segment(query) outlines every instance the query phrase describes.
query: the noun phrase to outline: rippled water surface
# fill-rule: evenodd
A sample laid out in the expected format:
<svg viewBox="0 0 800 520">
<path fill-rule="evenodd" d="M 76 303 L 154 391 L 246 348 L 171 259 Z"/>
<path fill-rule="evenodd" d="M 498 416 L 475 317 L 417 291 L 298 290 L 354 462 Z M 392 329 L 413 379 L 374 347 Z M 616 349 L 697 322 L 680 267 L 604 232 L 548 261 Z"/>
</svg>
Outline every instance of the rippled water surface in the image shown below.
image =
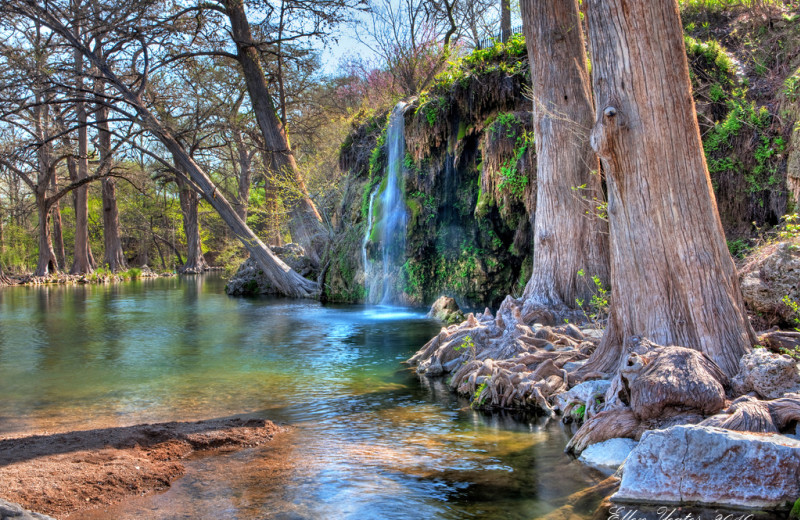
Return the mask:
<svg viewBox="0 0 800 520">
<path fill-rule="evenodd" d="M 540 517 L 568 503 L 568 496 L 604 478 L 561 453 L 568 437 L 558 424 L 474 412 L 439 383 L 423 382 L 401 364 L 440 329 L 438 325 L 407 309 L 355 306 L 323 306 L 316 302 L 266 298 L 248 299 L 226 297 L 219 276 L 137 281 L 118 285 L 38 288 L 24 287 L 0 289 L 0 436 L 178 420 L 192 420 L 248 414 L 294 425 L 290 433 L 270 445 L 229 454 L 196 457 L 187 464 L 187 474 L 164 493 L 134 499 L 117 506 L 86 514 L 80 518 L 277 518 L 420 519 L 436 518 L 527 519 Z M 592 510 L 572 512 L 588 518 Z"/>
</svg>

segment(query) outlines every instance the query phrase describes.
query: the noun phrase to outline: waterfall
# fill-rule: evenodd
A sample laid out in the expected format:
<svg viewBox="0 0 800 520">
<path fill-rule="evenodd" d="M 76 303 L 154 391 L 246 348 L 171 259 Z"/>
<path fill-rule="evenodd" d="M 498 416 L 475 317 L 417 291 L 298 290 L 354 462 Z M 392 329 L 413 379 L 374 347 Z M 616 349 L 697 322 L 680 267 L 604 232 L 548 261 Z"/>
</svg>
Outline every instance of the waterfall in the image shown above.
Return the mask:
<svg viewBox="0 0 800 520">
<path fill-rule="evenodd" d="M 371 195 L 368 222 L 363 244 L 363 256 L 365 272 L 365 284 L 368 302 L 383 304 L 397 303 L 396 287 L 404 260 L 407 213 L 404 198 L 403 162 L 405 154 L 404 121 L 405 102 L 400 102 L 395 106 L 390 117 L 386 135 L 387 163 L 384 179 Z"/>
</svg>

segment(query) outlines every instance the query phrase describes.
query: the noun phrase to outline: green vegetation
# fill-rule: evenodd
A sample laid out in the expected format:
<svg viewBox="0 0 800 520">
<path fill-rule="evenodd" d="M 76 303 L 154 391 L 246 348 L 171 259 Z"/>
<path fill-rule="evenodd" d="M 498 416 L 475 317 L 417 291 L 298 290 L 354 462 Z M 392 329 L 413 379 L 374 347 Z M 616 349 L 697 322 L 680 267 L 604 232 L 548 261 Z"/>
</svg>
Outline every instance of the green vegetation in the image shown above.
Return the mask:
<svg viewBox="0 0 800 520">
<path fill-rule="evenodd" d="M 491 378 L 488 378 L 477 387 L 470 405 L 472 409 L 473 408 L 478 408 L 483 407 L 488 397 L 487 392 L 488 388 L 488 384 Z"/>
<path fill-rule="evenodd" d="M 431 98 L 428 97 L 428 92 L 421 94 L 417 108 L 415 111 L 415 115 L 422 113 L 432 128 L 441 117 L 441 114 L 445 113 L 449 106 L 449 102 L 447 96 L 438 96 Z"/>
<path fill-rule="evenodd" d="M 723 93 L 723 88 L 728 89 L 734 86 L 737 70 L 735 65 L 727 52 L 719 42 L 713 40 L 705 41 L 700 41 L 688 35 L 684 38 L 688 57 L 690 61 L 696 61 L 700 60 L 700 69 L 707 73 L 715 81 L 718 88 L 720 89 L 719 94 Z"/>
<path fill-rule="evenodd" d="M 793 75 L 789 76 L 784 82 L 783 87 L 783 92 L 787 97 L 790 102 L 796 102 L 800 97 L 800 68 L 798 68 Z"/>
<path fill-rule="evenodd" d="M 508 139 L 515 139 L 515 144 L 512 156 L 505 159 L 499 166 L 498 172 L 500 179 L 498 187 L 499 191 L 508 193 L 520 199 L 529 183 L 527 171 L 519 171 L 520 163 L 529 147 L 534 141 L 533 133 L 526 130 L 523 123 L 514 112 L 500 112 L 491 122 L 487 123 L 487 130 L 493 140 Z"/>
<path fill-rule="evenodd" d="M 583 312 L 586 317 L 594 322 L 602 321 L 607 317 L 610 309 L 610 289 L 606 288 L 600 279 L 597 275 L 591 275 L 591 285 L 593 293 L 587 307 L 584 306 L 585 300 L 577 297 L 576 304 Z M 586 274 L 584 270 L 580 269 L 577 273 L 577 277 L 585 278 Z"/>
<path fill-rule="evenodd" d="M 583 421 L 586 412 L 586 408 L 585 404 L 581 404 L 581 405 L 574 408 L 570 412 L 571 416 L 575 419 L 579 421 Z"/>
<path fill-rule="evenodd" d="M 748 241 L 742 238 L 738 238 L 731 240 L 727 240 L 728 249 L 731 255 L 735 258 L 744 258 L 753 248 Z"/>
<path fill-rule="evenodd" d="M 470 76 L 478 76 L 498 72 L 509 75 L 522 74 L 528 74 L 527 51 L 524 36 L 520 34 L 514 34 L 505 44 L 495 39 L 493 45 L 484 49 L 479 49 L 459 59 L 448 62 L 447 67 L 436 76 L 431 92 L 443 93 L 448 91 L 455 86 L 466 88 L 470 85 Z"/>
<path fill-rule="evenodd" d="M 474 360 L 476 357 L 476 347 L 473 339 L 471 336 L 467 335 L 464 339 L 462 343 L 454 348 L 455 352 L 456 351 L 466 350 L 469 354 L 470 360 Z"/>
<path fill-rule="evenodd" d="M 800 238 L 800 214 L 796 213 L 788 214 L 783 216 L 782 226 L 779 232 L 779 238 L 782 240 L 794 240 Z"/>
</svg>

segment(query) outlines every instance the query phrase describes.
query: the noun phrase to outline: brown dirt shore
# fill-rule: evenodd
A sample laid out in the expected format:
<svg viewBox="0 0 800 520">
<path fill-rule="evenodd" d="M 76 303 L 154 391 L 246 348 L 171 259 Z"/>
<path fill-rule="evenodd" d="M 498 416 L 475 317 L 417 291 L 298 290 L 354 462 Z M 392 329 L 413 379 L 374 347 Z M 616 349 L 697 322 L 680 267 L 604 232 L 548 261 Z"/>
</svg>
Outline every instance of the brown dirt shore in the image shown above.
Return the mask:
<svg viewBox="0 0 800 520">
<path fill-rule="evenodd" d="M 111 504 L 128 498 L 166 489 L 176 479 L 184 474 L 184 466 L 180 461 L 191 453 L 201 451 L 230 451 L 259 445 L 273 440 L 276 435 L 288 429 L 262 419 L 227 418 L 193 422 L 176 422 L 107 428 L 12 438 L 0 438 L 0 497 L 19 504 L 31 510 L 63 518 L 74 512 Z"/>
</svg>

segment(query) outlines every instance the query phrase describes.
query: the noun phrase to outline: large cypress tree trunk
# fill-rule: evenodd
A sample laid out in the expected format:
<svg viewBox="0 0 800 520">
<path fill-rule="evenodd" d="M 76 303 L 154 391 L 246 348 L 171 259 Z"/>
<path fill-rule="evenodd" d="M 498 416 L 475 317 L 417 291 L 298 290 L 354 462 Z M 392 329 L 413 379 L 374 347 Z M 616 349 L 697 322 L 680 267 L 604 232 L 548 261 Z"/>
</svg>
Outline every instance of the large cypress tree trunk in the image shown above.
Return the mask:
<svg viewBox="0 0 800 520">
<path fill-rule="evenodd" d="M 104 178 L 102 182 L 102 201 L 104 245 L 105 252 L 104 261 L 112 272 L 127 270 L 127 264 L 122 247 L 120 232 L 119 214 L 116 197 L 116 178 Z M 98 129 L 98 139 L 100 160 L 105 161 L 111 157 L 111 135 L 108 122 L 109 108 L 103 104 L 104 96 L 104 83 L 103 79 L 96 79 L 95 84 L 95 94 L 98 101 L 96 108 L 96 125 Z"/>
<path fill-rule="evenodd" d="M 237 57 L 242 69 L 249 95 L 259 127 L 264 138 L 265 150 L 270 156 L 269 166 L 274 175 L 278 175 L 285 179 L 295 193 L 286 193 L 283 200 L 289 214 L 289 224 L 292 240 L 302 245 L 305 249 L 307 254 L 314 262 L 319 263 L 320 240 L 323 232 L 319 213 L 308 195 L 304 180 L 300 174 L 284 128 L 278 117 L 260 61 L 260 57 L 253 39 L 242 0 L 225 0 L 226 11 L 231 23 L 233 38 L 237 47 Z"/>
<path fill-rule="evenodd" d="M 706 353 L 730 376 L 738 372 L 738 360 L 756 341 L 745 311 L 733 261 L 728 253 L 703 153 L 691 92 L 681 24 L 676 0 L 589 0 L 588 23 L 597 114 L 591 142 L 602 160 L 607 177 L 612 275 L 612 315 L 603 341 L 585 369 L 615 370 L 624 340 L 633 335 L 645 336 L 657 344 L 686 346 Z"/>
<path fill-rule="evenodd" d="M 179 191 L 179 197 L 182 215 L 183 219 L 184 231 L 187 241 L 187 256 L 186 261 L 180 270 L 184 273 L 193 274 L 197 274 L 209 269 L 203 255 L 199 227 L 198 212 L 199 196 L 180 176 L 176 176 L 176 181 Z"/>
<path fill-rule="evenodd" d="M 88 210 L 88 186 L 84 185 L 75 190 L 76 212 L 76 222 L 73 265 L 70 271 L 71 274 L 80 274 L 92 272 L 92 263 L 89 257 Z M 83 91 L 84 86 L 83 75 L 83 56 L 78 50 L 74 51 L 76 91 L 76 96 L 79 100 L 76 105 L 76 116 L 79 127 L 77 131 L 78 137 L 76 180 L 80 180 L 88 177 L 88 142 L 87 117 Z M 76 38 L 79 38 L 78 29 L 76 24 Z"/>
<path fill-rule="evenodd" d="M 531 69 L 535 144 L 537 157 L 533 271 L 524 293 L 523 316 L 536 308 L 548 308 L 565 317 L 570 317 L 578 299 L 588 303 L 593 293 L 592 276 L 596 276 L 606 285 L 609 277 L 607 225 L 597 214 L 596 207 L 603 197 L 598 161 L 589 143 L 589 131 L 593 122 L 592 100 L 585 54 L 585 45 L 579 20 L 577 0 L 524 0 L 520 3 Z"/>
</svg>

